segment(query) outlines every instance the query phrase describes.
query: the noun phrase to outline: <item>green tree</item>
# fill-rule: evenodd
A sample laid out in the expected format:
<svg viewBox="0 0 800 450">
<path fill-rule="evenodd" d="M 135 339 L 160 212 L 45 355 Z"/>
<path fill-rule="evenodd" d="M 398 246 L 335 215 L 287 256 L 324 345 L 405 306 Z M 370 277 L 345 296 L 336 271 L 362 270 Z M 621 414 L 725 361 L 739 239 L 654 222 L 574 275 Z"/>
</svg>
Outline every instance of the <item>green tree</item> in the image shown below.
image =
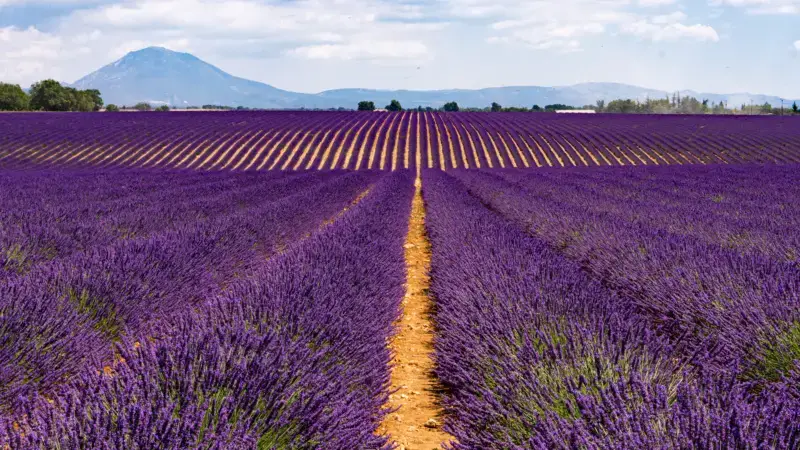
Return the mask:
<svg viewBox="0 0 800 450">
<path fill-rule="evenodd" d="M 695 98 L 690 96 L 679 98 L 679 102 L 675 105 L 673 112 L 681 114 L 700 114 L 705 112 L 705 107 L 701 101 Z"/>
<path fill-rule="evenodd" d="M 447 112 L 458 112 L 459 110 L 459 105 L 454 100 L 453 102 L 449 102 L 444 104 L 443 106 L 443 110 Z"/>
<path fill-rule="evenodd" d="M 150 111 L 152 110 L 152 106 L 148 103 L 144 102 L 141 102 L 136 104 L 136 105 L 132 108 L 138 111 Z"/>
<path fill-rule="evenodd" d="M 575 109 L 574 107 L 563 104 L 552 104 L 550 105 L 546 105 L 544 109 L 546 110 L 544 111 L 552 112 L 558 110 L 571 110 Z"/>
<path fill-rule="evenodd" d="M 101 95 L 100 91 L 95 89 L 91 89 L 83 91 L 90 98 L 93 103 L 93 111 L 98 111 L 102 109 L 104 105 L 104 102 Z"/>
<path fill-rule="evenodd" d="M 502 107 L 501 105 L 496 102 L 493 102 L 491 105 L 491 112 L 501 112 L 503 108 Z"/>
<path fill-rule="evenodd" d="M 799 109 L 796 101 L 792 103 L 792 109 L 793 113 L 797 114 L 800 109 L 800 107 Z"/>
<path fill-rule="evenodd" d="M 606 107 L 606 112 L 613 113 L 634 113 L 638 111 L 639 107 L 638 103 L 636 101 L 629 99 L 621 99 L 617 100 L 614 100 L 608 103 Z"/>
<path fill-rule="evenodd" d="M 95 110 L 95 104 L 91 94 L 86 91 L 77 90 L 73 88 L 67 87 L 68 88 L 63 88 L 68 99 L 68 111 L 90 112 Z"/>
<path fill-rule="evenodd" d="M 358 104 L 358 111 L 374 111 L 376 108 L 374 102 L 370 101 L 360 101 Z"/>
<path fill-rule="evenodd" d="M 600 99 L 602 100 L 596 100 L 596 111 L 599 112 L 603 112 L 605 107 L 605 100 Z"/>
<path fill-rule="evenodd" d="M 772 112 L 772 105 L 767 102 L 764 103 L 764 104 L 760 106 L 760 112 L 763 114 L 771 114 Z"/>
<path fill-rule="evenodd" d="M 49 79 L 32 84 L 30 92 L 30 107 L 32 110 L 53 111 L 71 111 L 72 95 L 55 80 Z"/>
<path fill-rule="evenodd" d="M 537 104 L 535 104 L 531 109 L 532 112 L 538 112 L 542 111 L 542 108 Z"/>
<path fill-rule="evenodd" d="M 80 90 L 73 88 L 63 86 L 55 80 L 49 79 L 35 83 L 31 87 L 29 105 L 32 110 L 43 111 L 79 111 L 83 112 L 98 111 L 103 107 L 103 101 L 99 90 Z"/>
<path fill-rule="evenodd" d="M 169 112 L 170 110 L 169 106 L 167 105 L 162 105 L 156 108 L 155 107 L 155 111 L 162 112 Z"/>
<path fill-rule="evenodd" d="M 389 111 L 395 112 L 399 112 L 403 110 L 402 106 L 398 100 L 392 99 L 394 100 L 391 100 L 390 104 L 385 107 Z"/>
<path fill-rule="evenodd" d="M 0 83 L 0 111 L 22 111 L 28 109 L 29 104 L 29 100 L 28 96 L 19 85 L 16 85 L 4 83 Z"/>
<path fill-rule="evenodd" d="M 652 99 L 648 97 L 644 104 L 638 104 L 638 108 L 634 112 L 649 114 L 667 114 L 672 112 L 673 108 L 670 102 L 669 98 L 656 99 Z"/>
<path fill-rule="evenodd" d="M 108 112 L 119 112 L 119 110 L 120 110 L 118 106 L 114 104 L 110 104 L 106 106 L 105 110 Z"/>
</svg>

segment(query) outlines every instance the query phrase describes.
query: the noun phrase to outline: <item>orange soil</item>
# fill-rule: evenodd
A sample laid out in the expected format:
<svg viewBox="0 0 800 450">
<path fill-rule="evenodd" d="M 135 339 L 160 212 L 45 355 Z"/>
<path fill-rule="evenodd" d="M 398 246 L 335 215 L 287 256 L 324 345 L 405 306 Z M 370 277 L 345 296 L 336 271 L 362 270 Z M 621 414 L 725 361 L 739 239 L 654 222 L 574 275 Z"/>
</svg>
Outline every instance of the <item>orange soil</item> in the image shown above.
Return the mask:
<svg viewBox="0 0 800 450">
<path fill-rule="evenodd" d="M 428 450 L 441 448 L 444 443 L 453 441 L 453 437 L 442 431 L 442 411 L 438 403 L 437 394 L 439 386 L 433 373 L 434 363 L 431 357 L 434 327 L 430 316 L 431 300 L 426 293 L 429 286 L 430 246 L 424 230 L 425 213 L 420 191 L 421 183 L 417 178 L 409 230 L 405 246 L 405 253 L 408 273 L 402 316 L 397 324 L 398 330 L 390 345 L 393 355 L 393 368 L 390 387 L 395 393 L 391 395 L 386 407 L 398 410 L 387 416 L 379 429 L 381 433 L 388 434 L 401 450 Z"/>
</svg>

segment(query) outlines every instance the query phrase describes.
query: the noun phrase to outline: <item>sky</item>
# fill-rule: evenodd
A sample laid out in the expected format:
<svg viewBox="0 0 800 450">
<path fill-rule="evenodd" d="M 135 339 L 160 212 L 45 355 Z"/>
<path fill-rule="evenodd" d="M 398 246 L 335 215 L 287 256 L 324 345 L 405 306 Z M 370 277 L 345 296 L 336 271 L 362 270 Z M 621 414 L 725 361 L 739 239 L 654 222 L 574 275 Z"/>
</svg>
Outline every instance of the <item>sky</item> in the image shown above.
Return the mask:
<svg viewBox="0 0 800 450">
<path fill-rule="evenodd" d="M 584 82 L 616 82 L 672 91 L 686 89 L 712 93 L 750 92 L 800 99 L 800 0 L 233 0 L 0 0 L 0 80 L 25 85 L 47 77 L 70 83 L 134 50 L 153 45 L 190 53 L 232 74 L 302 93 L 338 88 L 425 89 L 473 88 L 526 85 L 561 86 Z"/>
</svg>

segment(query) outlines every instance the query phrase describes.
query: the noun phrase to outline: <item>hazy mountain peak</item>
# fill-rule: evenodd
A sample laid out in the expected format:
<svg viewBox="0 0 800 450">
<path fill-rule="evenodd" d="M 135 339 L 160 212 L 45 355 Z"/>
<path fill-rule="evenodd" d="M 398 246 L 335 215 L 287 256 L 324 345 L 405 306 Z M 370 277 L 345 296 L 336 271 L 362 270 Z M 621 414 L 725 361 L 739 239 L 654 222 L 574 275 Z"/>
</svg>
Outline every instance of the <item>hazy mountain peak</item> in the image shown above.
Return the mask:
<svg viewBox="0 0 800 450">
<path fill-rule="evenodd" d="M 190 53 L 180 52 L 175 51 L 162 47 L 153 46 L 130 52 L 118 61 L 150 61 L 154 62 L 185 61 L 191 61 L 200 63 L 204 65 L 209 65 Z"/>
<path fill-rule="evenodd" d="M 165 103 L 175 106 L 199 106 L 205 104 L 283 108 L 291 106 L 285 103 L 285 92 L 265 84 L 238 78 L 188 53 L 177 52 L 161 47 L 148 47 L 127 54 L 118 60 L 101 68 L 75 82 L 74 86 L 81 89 L 94 88 L 100 90 L 106 103 L 130 105 L 143 101 L 155 103 Z"/>
<path fill-rule="evenodd" d="M 97 80 L 102 76 L 107 78 L 111 77 L 115 79 L 123 77 L 139 76 L 144 77 L 153 77 L 157 76 L 163 78 L 167 75 L 174 75 L 185 76 L 187 71 L 196 70 L 210 71 L 223 75 L 229 75 L 217 68 L 188 53 L 177 52 L 161 47 L 150 47 L 130 52 L 118 60 L 83 78 L 74 84 L 78 85 L 84 80 L 93 76 L 92 80 Z"/>
<path fill-rule="evenodd" d="M 128 54 L 131 55 L 136 54 L 157 53 L 183 54 L 189 54 L 187 53 L 183 53 L 171 50 L 164 47 L 158 46 L 149 46 L 151 47 L 146 47 L 139 50 L 133 51 Z"/>
</svg>

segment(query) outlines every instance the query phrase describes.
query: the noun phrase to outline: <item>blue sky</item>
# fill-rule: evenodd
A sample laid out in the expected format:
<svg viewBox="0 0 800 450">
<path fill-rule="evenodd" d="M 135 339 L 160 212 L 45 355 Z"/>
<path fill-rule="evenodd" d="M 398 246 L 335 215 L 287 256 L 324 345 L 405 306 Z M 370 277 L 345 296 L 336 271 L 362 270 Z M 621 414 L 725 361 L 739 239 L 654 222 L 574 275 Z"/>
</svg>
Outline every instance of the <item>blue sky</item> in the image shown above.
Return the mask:
<svg viewBox="0 0 800 450">
<path fill-rule="evenodd" d="M 719 93 L 748 92 L 800 98 L 800 0 L 443 0 L 240 0 L 232 1 L 190 0 L 0 0 L 0 80 L 24 84 L 48 77 L 71 82 L 133 50 L 154 44 L 191 53 L 231 73 L 286 89 L 309 92 L 346 87 L 408 89 L 471 88 L 514 85 L 565 85 L 590 81 L 620 82 L 667 90 L 686 89 Z"/>
</svg>

